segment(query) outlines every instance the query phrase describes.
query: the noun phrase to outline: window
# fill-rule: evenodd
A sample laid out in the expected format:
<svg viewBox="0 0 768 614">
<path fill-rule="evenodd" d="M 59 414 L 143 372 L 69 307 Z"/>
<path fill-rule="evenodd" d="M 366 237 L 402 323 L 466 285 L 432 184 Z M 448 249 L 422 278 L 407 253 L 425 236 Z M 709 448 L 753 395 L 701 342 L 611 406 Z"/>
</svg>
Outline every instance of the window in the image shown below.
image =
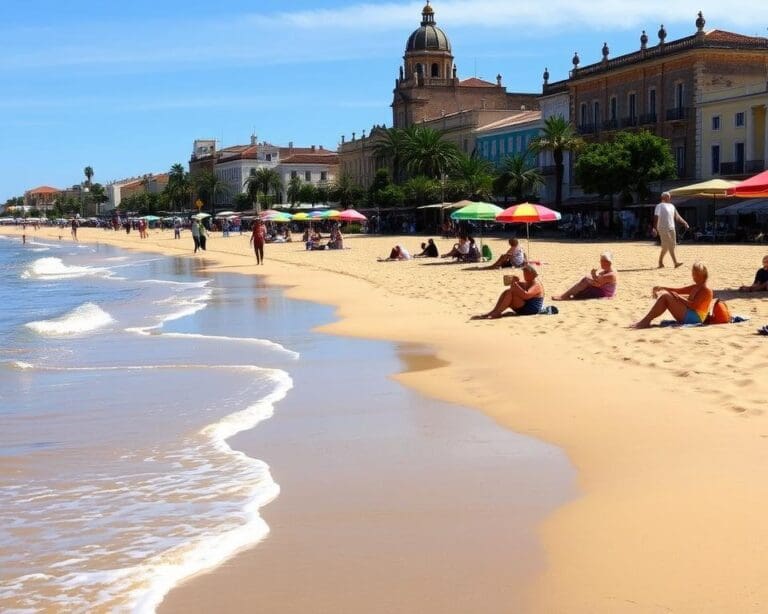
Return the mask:
<svg viewBox="0 0 768 614">
<path fill-rule="evenodd" d="M 648 111 L 651 116 L 656 116 L 656 90 L 657 89 L 653 88 L 649 90 L 649 106 Z"/>
<path fill-rule="evenodd" d="M 508 139 L 507 148 L 507 152 L 511 154 L 514 150 L 514 141 L 513 137 L 509 137 Z"/>
<path fill-rule="evenodd" d="M 630 93 L 628 97 L 628 103 L 629 111 L 628 115 L 630 119 L 634 120 L 636 117 L 636 93 Z"/>
<path fill-rule="evenodd" d="M 296 178 L 298 175 L 297 171 L 291 171 L 291 175 L 290 173 L 291 179 L 292 179 Z"/>
<path fill-rule="evenodd" d="M 675 88 L 675 107 L 678 109 L 682 109 L 684 106 L 684 87 L 683 83 L 676 83 Z"/>
<path fill-rule="evenodd" d="M 431 77 L 439 77 L 439 66 L 437 63 L 433 63 L 431 67 Z"/>
<path fill-rule="evenodd" d="M 268 153 L 265 155 L 266 161 L 271 162 L 272 160 L 272 154 L 270 153 Z"/>
<path fill-rule="evenodd" d="M 720 130 L 721 117 L 718 115 L 716 115 L 712 117 L 712 131 L 716 131 Z"/>
<path fill-rule="evenodd" d="M 735 126 L 738 127 L 743 127 L 745 124 L 745 113 L 743 112 L 739 112 L 735 114 Z"/>
<path fill-rule="evenodd" d="M 745 157 L 745 145 L 742 141 L 741 143 L 735 143 L 734 150 L 737 169 L 739 173 L 743 172 Z"/>
<path fill-rule="evenodd" d="M 496 145 L 496 141 L 493 141 L 491 145 L 491 155 L 494 159 L 496 156 L 497 150 Z"/>
<path fill-rule="evenodd" d="M 610 120 L 616 120 L 618 114 L 617 99 L 614 95 L 610 100 Z"/>
<path fill-rule="evenodd" d="M 305 174 L 305 181 L 307 182 L 311 182 L 311 173 L 310 171 L 306 171 Z"/>
<path fill-rule="evenodd" d="M 675 149 L 675 157 L 678 175 L 683 178 L 686 174 L 685 169 L 686 165 L 685 154 L 685 146 L 677 146 Z"/>
<path fill-rule="evenodd" d="M 580 122 L 582 126 L 586 126 L 587 122 L 587 107 L 586 103 L 582 103 L 580 107 L 580 116 L 581 122 Z"/>
<path fill-rule="evenodd" d="M 517 139 L 516 146 L 517 144 L 517 152 L 522 153 L 523 149 L 522 140 L 522 136 L 518 135 L 516 139 Z"/>
<path fill-rule="evenodd" d="M 711 148 L 711 174 L 715 175 L 720 173 L 720 145 L 713 145 Z"/>
<path fill-rule="evenodd" d="M 321 171 L 320 176 L 320 180 L 324 182 L 327 181 L 327 171 Z"/>
<path fill-rule="evenodd" d="M 598 101 L 594 101 L 593 104 L 593 114 L 594 122 L 596 125 L 601 121 L 600 112 L 600 104 Z"/>
</svg>

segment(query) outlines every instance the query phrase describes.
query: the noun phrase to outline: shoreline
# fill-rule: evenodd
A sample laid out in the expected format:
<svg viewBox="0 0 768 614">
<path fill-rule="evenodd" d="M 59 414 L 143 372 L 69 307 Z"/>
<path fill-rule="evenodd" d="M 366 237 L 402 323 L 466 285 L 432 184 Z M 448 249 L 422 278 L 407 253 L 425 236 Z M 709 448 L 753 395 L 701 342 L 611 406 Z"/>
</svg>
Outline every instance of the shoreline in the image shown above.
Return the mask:
<svg viewBox="0 0 768 614">
<path fill-rule="evenodd" d="M 423 266 L 421 262 L 376 264 L 369 257 L 399 238 L 349 238 L 352 252 L 302 254 L 300 244 L 267 245 L 267 266 L 257 271 L 245 238 L 214 239 L 204 257 L 214 269 L 266 275 L 269 282 L 287 288 L 287 296 L 337 306 L 338 322 L 320 328 L 335 334 L 427 345 L 445 365 L 435 369 L 397 375 L 396 379 L 431 397 L 480 410 L 515 431 L 563 448 L 578 471 L 580 496 L 546 518 L 539 531 L 549 565 L 533 585 L 532 611 L 600 612 L 669 610 L 686 612 L 759 611 L 768 599 L 762 552 L 768 539 L 762 518 L 768 509 L 768 489 L 761 484 L 762 469 L 768 459 L 768 428 L 760 408 L 767 386 L 757 377 L 765 351 L 753 330 L 768 318 L 768 302 L 755 296 L 730 300 L 732 312 L 752 316 L 752 322 L 705 329 L 625 331 L 629 313 L 641 313 L 650 305 L 646 293 L 653 279 L 685 280 L 686 272 L 629 269 L 622 273 L 621 299 L 599 304 L 568 304 L 557 317 L 511 318 L 494 323 L 466 321 L 468 315 L 485 307 L 500 289 L 498 272 L 462 272 L 460 267 Z M 606 246 L 536 241 L 532 257 L 553 261 L 544 268 L 548 296 L 573 277 Z M 701 253 L 715 275 L 753 275 L 765 247 L 693 245 L 679 250 L 686 263 Z M 101 230 L 81 229 L 84 240 L 146 251 L 192 256 L 186 240 L 173 242 L 172 233 L 152 232 L 147 240 Z M 657 251 L 644 244 L 616 244 L 628 261 L 654 262 Z M 495 252 L 503 242 L 491 239 Z M 48 237 L 55 239 L 59 231 L 52 228 Z"/>
</svg>

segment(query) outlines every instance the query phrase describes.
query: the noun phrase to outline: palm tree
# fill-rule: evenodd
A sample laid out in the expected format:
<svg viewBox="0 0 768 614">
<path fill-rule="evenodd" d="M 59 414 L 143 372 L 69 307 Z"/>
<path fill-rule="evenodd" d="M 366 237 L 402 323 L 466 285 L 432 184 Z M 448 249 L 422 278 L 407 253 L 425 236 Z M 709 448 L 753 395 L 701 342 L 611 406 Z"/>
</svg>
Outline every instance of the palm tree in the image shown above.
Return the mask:
<svg viewBox="0 0 768 614">
<path fill-rule="evenodd" d="M 419 175 L 408 180 L 403 186 L 404 191 L 410 201 L 416 206 L 420 206 L 434 202 L 439 195 L 440 185 L 438 181 L 429 177 L 423 175 Z"/>
<path fill-rule="evenodd" d="M 258 203 L 259 199 L 260 187 L 261 187 L 259 178 L 257 176 L 257 171 L 255 168 L 251 168 L 248 176 L 244 182 L 245 194 L 252 209 L 259 211 Z"/>
<path fill-rule="evenodd" d="M 270 193 L 272 193 L 277 197 L 280 193 L 282 189 L 282 181 L 280 175 L 276 170 L 266 167 L 261 167 L 257 169 L 251 169 L 250 173 L 245 182 L 246 190 L 249 195 L 252 195 L 252 202 L 256 203 L 256 207 L 258 210 L 258 202 L 257 195 L 262 194 L 262 203 L 266 206 L 268 203 Z"/>
<path fill-rule="evenodd" d="M 403 159 L 406 131 L 395 127 L 380 131 L 377 135 L 377 139 L 374 145 L 374 156 L 378 164 L 385 165 L 390 165 L 392 169 L 392 175 L 397 181 L 401 176 L 401 167 Z"/>
<path fill-rule="evenodd" d="M 178 205 L 180 210 L 186 202 L 188 202 L 192 192 L 190 179 L 188 174 L 180 163 L 175 163 L 171 168 L 168 174 L 169 178 L 165 190 L 167 196 L 172 205 L 174 211 Z"/>
<path fill-rule="evenodd" d="M 530 148 L 535 154 L 544 151 L 552 152 L 556 170 L 556 191 L 555 204 L 559 206 L 562 202 L 562 187 L 564 172 L 564 166 L 563 161 L 565 152 L 574 152 L 580 150 L 584 143 L 577 135 L 572 124 L 561 115 L 548 117 L 544 123 L 543 133 L 531 141 Z"/>
<path fill-rule="evenodd" d="M 405 168 L 412 177 L 423 175 L 435 179 L 441 178 L 457 161 L 459 152 L 455 144 L 444 140 L 441 132 L 428 127 L 420 126 L 413 126 L 403 131 L 403 160 Z"/>
<path fill-rule="evenodd" d="M 299 201 L 300 197 L 300 192 L 302 187 L 302 183 L 301 179 L 297 176 L 292 176 L 288 183 L 287 190 L 287 198 L 293 208 Z"/>
<path fill-rule="evenodd" d="M 215 204 L 217 197 L 229 193 L 231 189 L 229 183 L 211 171 L 204 171 L 196 176 L 195 181 L 198 194 L 204 202 L 208 201 L 210 207 L 211 215 L 215 214 Z"/>
<path fill-rule="evenodd" d="M 470 157 L 460 152 L 450 174 L 451 178 L 459 185 L 464 197 L 478 201 L 486 201 L 490 199 L 492 193 L 493 175 L 493 165 L 487 160 L 473 153 Z"/>
<path fill-rule="evenodd" d="M 93 178 L 94 173 L 93 168 L 90 166 L 86 166 L 83 171 L 86 178 L 86 185 L 90 187 L 91 181 L 92 176 Z"/>
<path fill-rule="evenodd" d="M 355 200 L 361 197 L 363 191 L 362 188 L 353 182 L 349 176 L 345 174 L 341 174 L 337 178 L 331 190 L 331 199 L 339 202 L 342 207 L 347 208 L 353 204 Z"/>
<path fill-rule="evenodd" d="M 543 178 L 539 170 L 530 164 L 528 158 L 525 154 L 515 154 L 506 157 L 499 168 L 499 173 L 494 183 L 494 188 L 497 194 L 504 196 L 505 202 L 508 195 L 513 195 L 517 202 L 522 202 L 526 195 L 533 193 L 544 184 Z"/>
</svg>

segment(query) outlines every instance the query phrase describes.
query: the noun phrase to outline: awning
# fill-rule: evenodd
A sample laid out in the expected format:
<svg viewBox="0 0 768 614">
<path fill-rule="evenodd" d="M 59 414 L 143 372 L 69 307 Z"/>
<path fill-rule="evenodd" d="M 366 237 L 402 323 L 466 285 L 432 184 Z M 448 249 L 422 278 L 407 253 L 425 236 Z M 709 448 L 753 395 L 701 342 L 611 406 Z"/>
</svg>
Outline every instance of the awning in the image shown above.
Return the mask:
<svg viewBox="0 0 768 614">
<path fill-rule="evenodd" d="M 716 213 L 717 216 L 727 216 L 753 214 L 768 214 L 768 199 L 754 199 L 730 205 L 717 210 Z"/>
</svg>

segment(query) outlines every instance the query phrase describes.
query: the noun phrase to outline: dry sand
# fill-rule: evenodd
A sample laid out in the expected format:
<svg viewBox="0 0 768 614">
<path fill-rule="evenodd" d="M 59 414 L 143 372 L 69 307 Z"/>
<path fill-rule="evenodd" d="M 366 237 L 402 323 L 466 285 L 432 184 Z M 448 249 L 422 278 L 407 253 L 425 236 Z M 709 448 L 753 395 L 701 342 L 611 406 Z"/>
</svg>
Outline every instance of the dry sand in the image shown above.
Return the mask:
<svg viewBox="0 0 768 614">
<path fill-rule="evenodd" d="M 618 296 L 611 300 L 559 303 L 560 315 L 469 322 L 469 316 L 490 309 L 501 289 L 501 271 L 474 271 L 472 266 L 423 261 L 376 263 L 398 241 L 415 251 L 421 238 L 348 237 L 348 251 L 306 253 L 300 243 L 267 246 L 267 266 L 254 268 L 247 237 L 212 238 L 205 258 L 213 269 L 269 274 L 269 281 L 289 286 L 289 296 L 337 305 L 341 320 L 325 329 L 340 334 L 429 344 L 447 365 L 400 376 L 399 380 L 429 395 L 482 410 L 507 427 L 563 447 L 579 472 L 580 497 L 555 512 L 539 527 L 548 560 L 547 570 L 534 582 L 530 606 L 532 612 L 762 612 L 768 610 L 768 522 L 768 486 L 763 478 L 768 462 L 768 419 L 766 415 L 768 342 L 754 330 L 768 322 L 768 296 L 724 293 L 733 313 L 751 317 L 751 322 L 702 328 L 630 330 L 625 327 L 651 307 L 650 288 L 655 285 L 682 286 L 690 282 L 689 264 L 698 259 L 709 265 L 711 286 L 717 291 L 750 282 L 768 247 L 695 244 L 680 246 L 678 256 L 687 266 L 656 271 L 657 248 L 649 243 L 532 242 L 531 257 L 543 261 L 542 278 L 548 295 L 562 291 L 596 265 L 601 250 L 612 249 L 619 274 Z M 81 228 L 81 238 L 174 255 L 191 252 L 189 236 L 175 242 L 170 232 L 155 231 L 143 242 L 137 236 Z M 504 240 L 488 240 L 495 254 L 504 250 Z M 37 235 L 58 236 L 58 231 L 40 230 Z"/>
</svg>

